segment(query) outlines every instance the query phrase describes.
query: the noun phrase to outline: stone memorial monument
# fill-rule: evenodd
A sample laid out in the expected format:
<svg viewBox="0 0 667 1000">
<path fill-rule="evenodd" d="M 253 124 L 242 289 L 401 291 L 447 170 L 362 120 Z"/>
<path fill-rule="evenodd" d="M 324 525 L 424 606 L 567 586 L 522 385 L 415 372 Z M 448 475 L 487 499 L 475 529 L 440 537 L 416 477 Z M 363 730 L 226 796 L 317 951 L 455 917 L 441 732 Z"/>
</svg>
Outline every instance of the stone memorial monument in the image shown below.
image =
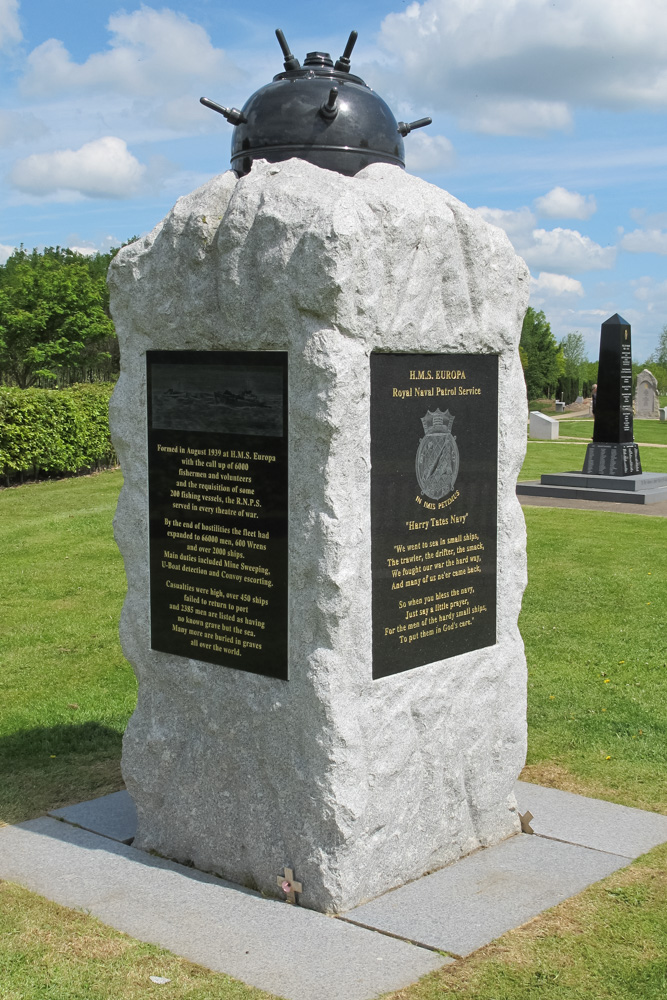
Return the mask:
<svg viewBox="0 0 667 1000">
<path fill-rule="evenodd" d="M 632 377 L 631 327 L 620 315 L 616 314 L 602 324 L 601 331 L 596 409 L 594 420 L 593 442 L 588 445 L 583 472 L 594 475 L 625 476 L 642 473 L 638 447 L 633 438 Z"/>
<path fill-rule="evenodd" d="M 284 44 L 286 70 L 269 87 L 295 86 L 270 114 L 306 115 L 319 144 L 293 149 L 263 125 L 256 94 L 241 111 L 223 109 L 242 129 L 236 166 L 180 200 L 150 235 L 120 250 L 110 271 L 111 305 L 121 348 L 121 374 L 111 405 L 113 437 L 125 476 L 115 524 L 129 582 L 121 625 L 122 646 L 138 677 L 138 702 L 124 738 L 123 773 L 138 812 L 137 847 L 214 872 L 236 883 L 325 912 L 340 912 L 520 830 L 513 787 L 526 755 L 526 664 L 517 622 L 526 575 L 524 522 L 514 489 L 525 450 L 527 409 L 518 345 L 528 294 L 528 272 L 504 234 L 448 193 L 404 172 L 402 136 L 410 130 L 381 102 L 374 132 L 365 84 L 349 73 L 350 44 L 335 66 L 325 53 L 310 53 L 306 73 Z M 338 145 L 328 169 L 325 145 Z"/>
<path fill-rule="evenodd" d="M 637 377 L 635 397 L 635 417 L 643 419 L 659 419 L 659 397 L 657 380 L 653 374 L 645 368 Z"/>
</svg>

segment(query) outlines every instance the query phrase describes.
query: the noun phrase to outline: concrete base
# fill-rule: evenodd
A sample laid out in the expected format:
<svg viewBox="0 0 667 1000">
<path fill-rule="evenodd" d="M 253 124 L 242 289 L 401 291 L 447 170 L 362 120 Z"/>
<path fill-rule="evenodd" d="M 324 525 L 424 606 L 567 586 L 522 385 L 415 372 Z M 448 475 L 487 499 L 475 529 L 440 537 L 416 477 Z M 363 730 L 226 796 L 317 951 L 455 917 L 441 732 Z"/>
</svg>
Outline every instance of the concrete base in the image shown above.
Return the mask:
<svg viewBox="0 0 667 1000">
<path fill-rule="evenodd" d="M 527 495 L 594 500 L 623 503 L 648 504 L 667 500 L 667 475 L 656 473 L 645 473 L 629 476 L 596 476 L 578 472 L 570 473 L 542 474 L 540 481 L 526 481 L 518 483 L 516 490 L 518 496 Z"/>
<path fill-rule="evenodd" d="M 473 855 L 359 907 L 338 918 L 263 898 L 260 894 L 202 872 L 153 856 L 113 840 L 133 835 L 130 798 L 125 792 L 56 811 L 60 821 L 47 817 L 0 830 L 0 879 L 11 880 L 68 907 L 83 908 L 109 925 L 142 940 L 160 945 L 193 961 L 290 1000 L 371 1000 L 384 992 L 400 989 L 453 960 L 440 952 L 464 956 L 616 870 L 667 839 L 667 817 L 518 781 L 514 790 L 521 813 L 531 812 L 534 836 L 522 834 Z M 80 829 L 82 817 L 89 829 Z"/>
<path fill-rule="evenodd" d="M 350 911 L 345 917 L 367 927 L 460 957 L 466 956 L 509 930 L 525 922 L 627 864 L 626 857 L 521 834 L 490 849 L 479 851 L 455 864 Z"/>
<path fill-rule="evenodd" d="M 92 800 L 50 811 L 48 815 L 56 819 L 61 819 L 69 824 L 126 844 L 131 844 L 136 834 L 137 826 L 137 814 L 135 805 L 127 791 L 121 791 Z"/>
<path fill-rule="evenodd" d="M 162 859 L 47 817 L 0 829 L 0 878 L 18 883 L 64 906 L 80 909 L 139 940 L 161 946 L 189 960 L 288 1000 L 368 1000 L 391 990 L 400 989 L 452 960 L 428 950 L 297 906 L 275 901 L 217 878 Z"/>
</svg>

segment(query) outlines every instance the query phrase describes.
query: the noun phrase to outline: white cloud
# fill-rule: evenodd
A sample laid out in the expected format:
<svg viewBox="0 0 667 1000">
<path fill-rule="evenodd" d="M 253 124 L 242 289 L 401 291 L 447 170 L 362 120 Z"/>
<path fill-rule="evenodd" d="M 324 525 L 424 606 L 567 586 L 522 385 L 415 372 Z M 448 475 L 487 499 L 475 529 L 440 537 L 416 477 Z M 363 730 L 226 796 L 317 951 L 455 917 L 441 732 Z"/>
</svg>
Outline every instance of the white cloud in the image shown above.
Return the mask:
<svg viewBox="0 0 667 1000">
<path fill-rule="evenodd" d="M 8 48 L 11 45 L 20 42 L 22 38 L 18 15 L 19 5 L 18 0 L 0 0 L 0 49 Z"/>
<path fill-rule="evenodd" d="M 413 173 L 427 173 L 435 171 L 451 166 L 455 158 L 454 148 L 451 142 L 446 137 L 439 135 L 431 135 L 422 131 L 417 131 L 405 138 L 405 148 L 406 168 Z"/>
<path fill-rule="evenodd" d="M 77 232 L 69 235 L 64 245 L 76 252 L 86 256 L 92 256 L 98 253 L 107 253 L 111 248 L 120 247 L 123 241 L 110 235 L 105 236 L 96 241 L 83 239 Z"/>
<path fill-rule="evenodd" d="M 0 244 L 0 265 L 4 265 L 13 252 L 15 251 L 16 247 L 4 244 Z"/>
<path fill-rule="evenodd" d="M 15 188 L 30 195 L 48 196 L 63 192 L 71 193 L 91 198 L 124 198 L 131 197 L 138 192 L 148 170 L 128 150 L 125 142 L 120 138 L 109 136 L 84 144 L 79 150 L 61 150 L 48 153 L 34 154 L 15 163 L 9 178 Z"/>
<path fill-rule="evenodd" d="M 537 278 L 531 277 L 531 297 L 534 293 L 538 295 L 555 296 L 574 295 L 580 297 L 584 296 L 584 290 L 581 282 L 564 275 L 545 272 L 540 272 Z"/>
<path fill-rule="evenodd" d="M 482 102 L 481 106 L 463 107 L 461 115 L 461 125 L 471 130 L 493 135 L 538 135 L 551 130 L 567 131 L 572 127 L 572 115 L 566 104 L 562 102 L 535 101 L 530 99 L 497 101 L 490 98 Z"/>
<path fill-rule="evenodd" d="M 389 14 L 382 23 L 379 46 L 397 63 L 404 95 L 426 114 L 434 110 L 449 110 L 459 115 L 463 123 L 482 130 L 520 134 L 538 129 L 567 129 L 574 105 L 618 110 L 667 108 L 667 5 L 650 0 L 573 0 L 500 0 L 426 0 L 412 3 L 403 11 Z"/>
<path fill-rule="evenodd" d="M 576 272 L 612 268 L 615 262 L 616 250 L 613 246 L 604 248 L 576 230 L 557 228 L 550 230 L 535 228 L 536 216 L 527 206 L 515 211 L 489 208 L 484 206 L 476 209 L 487 221 L 505 230 L 518 254 L 524 258 L 531 268 L 551 273 Z"/>
<path fill-rule="evenodd" d="M 663 229 L 667 228 L 667 212 L 649 213 L 643 208 L 632 208 L 629 213 L 632 219 L 644 228 L 657 229 Z"/>
<path fill-rule="evenodd" d="M 634 298 L 641 303 L 644 315 L 650 318 L 650 329 L 655 332 L 655 343 L 651 345 L 645 337 L 645 355 L 649 354 L 657 344 L 658 335 L 664 324 L 667 313 L 667 280 L 657 281 L 648 275 L 630 282 L 633 291 Z"/>
<path fill-rule="evenodd" d="M 197 132 L 216 132 L 231 135 L 232 129 L 221 116 L 212 113 L 201 105 L 198 101 L 194 101 L 189 94 L 166 101 L 158 110 L 155 119 L 159 124 L 171 130 L 190 133 Z"/>
<path fill-rule="evenodd" d="M 538 229 L 533 230 L 531 242 L 525 245 L 515 246 L 518 252 L 531 267 L 557 272 L 576 272 L 612 268 L 615 262 L 616 250 L 613 246 L 604 248 L 576 230 L 565 229 L 558 227 L 552 230 Z"/>
<path fill-rule="evenodd" d="M 539 216 L 551 218 L 571 218 L 585 220 L 591 217 L 598 210 L 594 195 L 584 196 L 576 192 L 570 191 L 558 185 L 541 197 L 535 199 L 534 205 Z"/>
<path fill-rule="evenodd" d="M 0 148 L 9 146 L 17 142 L 31 141 L 44 135 L 49 131 L 44 122 L 30 113 L 19 113 L 0 110 Z"/>
<path fill-rule="evenodd" d="M 29 54 L 27 71 L 22 83 L 23 92 L 31 95 L 52 95 L 69 92 L 88 93 L 92 91 L 119 92 L 141 98 L 168 95 L 181 95 L 198 80 L 237 76 L 237 71 L 224 52 L 212 45 L 206 31 L 183 14 L 167 9 L 157 10 L 144 6 L 132 13 L 121 12 L 110 17 L 107 26 L 112 35 L 109 50 L 94 53 L 83 63 L 74 62 L 61 40 L 50 38 Z"/>
<path fill-rule="evenodd" d="M 622 238 L 619 245 L 623 249 L 630 252 L 637 253 L 645 252 L 663 255 L 667 255 L 667 232 L 660 229 L 637 229 L 630 233 L 626 233 Z"/>
<path fill-rule="evenodd" d="M 522 242 L 530 238 L 537 221 L 536 217 L 528 207 L 524 207 L 518 210 L 504 210 L 482 206 L 476 209 L 486 221 L 503 229 L 516 247 L 516 242 Z"/>
</svg>

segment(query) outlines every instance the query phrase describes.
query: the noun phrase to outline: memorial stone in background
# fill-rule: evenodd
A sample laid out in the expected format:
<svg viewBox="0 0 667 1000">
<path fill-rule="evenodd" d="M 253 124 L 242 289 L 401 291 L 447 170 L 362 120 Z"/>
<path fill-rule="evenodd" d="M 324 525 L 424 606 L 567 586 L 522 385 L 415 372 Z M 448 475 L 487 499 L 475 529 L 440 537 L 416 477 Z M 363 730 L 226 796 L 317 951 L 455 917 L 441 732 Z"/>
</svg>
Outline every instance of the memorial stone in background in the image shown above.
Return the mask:
<svg viewBox="0 0 667 1000">
<path fill-rule="evenodd" d="M 659 397 L 657 379 L 648 369 L 644 369 L 637 377 L 635 399 L 635 412 L 637 417 L 643 419 L 659 419 Z"/>
<path fill-rule="evenodd" d="M 380 678 L 496 643 L 497 452 L 498 416 L 498 358 L 494 355 L 371 354 L 371 495 L 373 678 Z"/>
<path fill-rule="evenodd" d="M 279 678 L 287 679 L 287 356 L 286 352 L 192 351 L 151 351 L 147 352 L 151 647 L 160 651 Z"/>
<path fill-rule="evenodd" d="M 640 474 L 642 470 L 638 447 L 633 437 L 631 326 L 620 315 L 616 314 L 602 324 L 600 344 L 597 397 L 594 427 L 593 442 L 588 445 L 583 471 L 587 475 L 621 476 Z"/>
</svg>

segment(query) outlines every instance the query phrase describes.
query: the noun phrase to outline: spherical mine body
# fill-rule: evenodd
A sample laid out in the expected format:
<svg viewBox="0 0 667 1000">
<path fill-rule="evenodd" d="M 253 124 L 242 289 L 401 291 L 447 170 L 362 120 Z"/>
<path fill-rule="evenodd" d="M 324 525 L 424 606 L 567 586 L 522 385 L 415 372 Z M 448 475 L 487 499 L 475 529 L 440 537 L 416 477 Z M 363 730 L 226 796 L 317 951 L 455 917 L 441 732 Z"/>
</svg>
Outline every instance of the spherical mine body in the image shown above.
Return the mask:
<svg viewBox="0 0 667 1000">
<path fill-rule="evenodd" d="M 275 162 L 297 157 L 319 166 L 351 176 L 373 162 L 385 162 L 404 167 L 404 146 L 397 122 L 388 105 L 357 76 L 336 70 L 327 53 L 309 53 L 303 67 L 278 74 L 273 81 L 253 94 L 242 108 L 243 120 L 235 128 L 232 142 L 231 165 L 238 174 L 249 173 L 254 158 Z"/>
</svg>

